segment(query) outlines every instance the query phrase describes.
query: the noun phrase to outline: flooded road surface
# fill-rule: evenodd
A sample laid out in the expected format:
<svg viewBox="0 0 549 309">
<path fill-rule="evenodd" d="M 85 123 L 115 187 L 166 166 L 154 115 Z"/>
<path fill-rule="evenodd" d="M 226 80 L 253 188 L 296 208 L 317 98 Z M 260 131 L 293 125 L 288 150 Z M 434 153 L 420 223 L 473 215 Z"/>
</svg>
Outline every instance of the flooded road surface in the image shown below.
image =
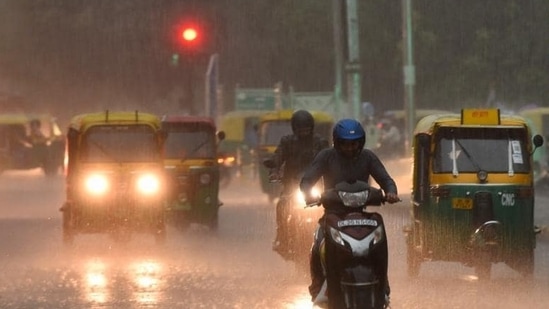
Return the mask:
<svg viewBox="0 0 549 309">
<path fill-rule="evenodd" d="M 184 233 L 170 227 L 166 244 L 156 245 L 152 236 L 137 233 L 129 243 L 117 243 L 102 234 L 77 236 L 72 248 L 64 247 L 61 240 L 61 214 L 58 210 L 64 199 L 64 177 L 45 178 L 37 171 L 23 172 L 6 172 L 0 176 L 0 289 L 0 308 L 296 308 L 311 308 L 307 288 L 309 276 L 271 251 L 271 243 L 274 233 L 274 207 L 259 190 L 259 185 L 252 179 L 241 177 L 220 193 L 224 205 L 220 211 L 219 231 L 213 232 L 196 224 Z M 381 211 L 385 217 L 390 245 L 390 278 L 392 290 L 392 308 L 546 308 L 549 298 L 549 237 L 545 231 L 538 237 L 535 276 L 532 282 L 523 281 L 513 270 L 502 264 L 494 265 L 492 281 L 481 284 L 476 280 L 473 269 L 454 263 L 432 262 L 423 264 L 418 279 L 408 279 L 406 272 L 406 251 L 402 229 L 409 222 L 408 213 L 410 184 L 409 179 L 410 161 L 386 164 L 397 181 L 404 201 L 396 205 L 387 205 Z M 537 201 L 536 223 L 549 226 L 548 199 L 539 197 Z"/>
</svg>

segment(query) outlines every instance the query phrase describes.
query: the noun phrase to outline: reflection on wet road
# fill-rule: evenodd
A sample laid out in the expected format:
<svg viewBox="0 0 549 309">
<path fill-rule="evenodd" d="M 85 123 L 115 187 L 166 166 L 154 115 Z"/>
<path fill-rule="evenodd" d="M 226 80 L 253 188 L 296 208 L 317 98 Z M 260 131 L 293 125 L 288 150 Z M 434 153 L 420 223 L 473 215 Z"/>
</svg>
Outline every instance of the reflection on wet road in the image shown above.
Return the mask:
<svg viewBox="0 0 549 309">
<path fill-rule="evenodd" d="M 213 233 L 198 224 L 185 233 L 169 228 L 167 244 L 159 246 L 149 234 L 137 234 L 129 243 L 117 243 L 105 235 L 78 235 L 72 248 L 64 248 L 61 241 L 61 217 L 58 209 L 64 199 L 64 181 L 62 177 L 47 179 L 32 171 L 25 173 L 5 173 L 0 179 L 0 308 L 265 308 L 301 309 L 312 308 L 307 290 L 308 274 L 301 272 L 271 251 L 271 241 L 274 234 L 274 208 L 252 180 L 243 178 L 235 182 L 220 194 L 224 204 L 220 212 L 219 232 Z M 493 269 L 493 279 L 485 284 L 479 284 L 472 269 L 455 263 L 433 262 L 423 263 L 417 280 L 410 280 L 406 274 L 406 254 L 402 229 L 408 223 L 409 183 L 406 173 L 410 166 L 409 161 L 391 167 L 399 186 L 404 202 L 379 209 L 385 217 L 389 239 L 390 261 L 389 275 L 392 284 L 392 308 L 545 308 L 549 300 L 549 235 L 539 235 L 536 253 L 536 272 L 533 282 L 523 281 L 515 272 L 503 265 L 496 264 Z M 536 217 L 540 218 L 538 224 L 549 226 L 547 211 L 543 206 L 549 199 L 539 197 Z"/>
</svg>

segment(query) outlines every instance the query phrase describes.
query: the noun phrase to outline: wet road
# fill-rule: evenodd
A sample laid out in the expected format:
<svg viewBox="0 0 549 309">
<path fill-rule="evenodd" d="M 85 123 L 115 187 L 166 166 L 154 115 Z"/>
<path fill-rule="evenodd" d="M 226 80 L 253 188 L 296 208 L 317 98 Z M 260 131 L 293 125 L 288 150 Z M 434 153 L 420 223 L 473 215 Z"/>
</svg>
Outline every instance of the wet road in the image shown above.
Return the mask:
<svg viewBox="0 0 549 309">
<path fill-rule="evenodd" d="M 62 176 L 46 180 L 38 171 L 10 172 L 0 175 L 0 298 L 0 308 L 296 308 L 311 308 L 307 291 L 308 275 L 298 271 L 292 264 L 283 260 L 270 250 L 274 227 L 274 208 L 258 190 L 258 184 L 244 176 L 220 194 L 225 205 L 221 208 L 219 231 L 215 234 L 196 224 L 186 234 L 169 228 L 167 243 L 162 246 L 156 245 L 152 237 L 145 234 L 137 234 L 128 244 L 117 244 L 104 235 L 76 236 L 74 248 L 64 248 L 61 242 L 61 216 L 58 210 L 64 199 L 64 181 Z M 485 285 L 477 282 L 472 269 L 456 263 L 431 262 L 423 264 L 418 280 L 410 280 L 406 274 L 405 248 L 402 227 L 408 223 L 409 190 L 409 161 L 396 164 L 388 163 L 388 167 L 397 180 L 404 201 L 398 205 L 387 206 L 382 210 L 387 224 L 391 256 L 389 273 L 392 290 L 392 308 L 546 308 L 549 298 L 549 231 L 539 235 L 536 253 L 536 272 L 533 282 L 523 282 L 516 273 L 503 264 L 493 266 L 493 280 Z M 536 219 L 537 224 L 549 226 L 549 210 L 543 207 L 549 200 L 540 196 L 537 200 Z"/>
</svg>

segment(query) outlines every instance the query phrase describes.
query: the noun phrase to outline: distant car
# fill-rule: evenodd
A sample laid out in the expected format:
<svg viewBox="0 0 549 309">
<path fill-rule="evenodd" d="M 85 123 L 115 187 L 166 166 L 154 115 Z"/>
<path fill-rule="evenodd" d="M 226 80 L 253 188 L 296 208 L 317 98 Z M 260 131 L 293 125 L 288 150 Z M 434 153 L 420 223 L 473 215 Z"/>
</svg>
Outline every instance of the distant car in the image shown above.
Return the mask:
<svg viewBox="0 0 549 309">
<path fill-rule="evenodd" d="M 65 139 L 57 123 L 55 118 L 47 114 L 35 114 L 13 113 L 11 114 L 0 114 L 0 173 L 6 170 L 22 170 L 38 168 L 42 168 L 46 175 L 55 175 L 61 170 L 63 166 L 65 143 Z"/>
</svg>

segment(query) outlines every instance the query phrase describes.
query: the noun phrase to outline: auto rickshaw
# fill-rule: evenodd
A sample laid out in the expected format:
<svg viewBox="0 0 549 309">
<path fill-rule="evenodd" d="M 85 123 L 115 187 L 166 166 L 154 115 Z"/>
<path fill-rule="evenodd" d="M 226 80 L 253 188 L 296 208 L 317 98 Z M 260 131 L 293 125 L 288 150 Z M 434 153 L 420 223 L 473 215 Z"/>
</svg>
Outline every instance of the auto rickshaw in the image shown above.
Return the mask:
<svg viewBox="0 0 549 309">
<path fill-rule="evenodd" d="M 275 151 L 281 139 L 285 135 L 292 134 L 292 130 L 290 121 L 294 110 L 286 109 L 284 110 L 274 111 L 267 113 L 260 117 L 259 128 L 259 162 L 263 162 L 263 160 L 271 156 Z M 322 111 L 310 111 L 315 120 L 315 132 L 326 139 L 331 143 L 332 137 L 332 129 L 335 122 L 332 115 Z M 281 187 L 279 183 L 270 182 L 268 176 L 269 170 L 263 166 L 259 166 L 259 171 L 260 180 L 262 192 L 268 195 L 269 201 L 272 201 L 280 195 Z"/>
<path fill-rule="evenodd" d="M 141 112 L 113 111 L 102 112 L 77 115 L 72 118 L 67 133 L 67 155 L 66 200 L 61 208 L 63 223 L 63 239 L 66 244 L 71 244 L 76 234 L 99 233 L 109 233 L 116 241 L 129 241 L 133 232 L 143 232 L 153 234 L 157 243 L 163 243 L 166 237 L 165 216 L 165 176 L 162 152 L 165 135 L 162 131 L 160 119 L 155 115 Z"/>
<path fill-rule="evenodd" d="M 0 173 L 6 170 L 25 170 L 37 168 L 41 168 L 46 176 L 56 175 L 60 171 L 63 166 L 63 162 L 65 145 L 65 139 L 60 130 L 55 118 L 47 114 L 31 114 L 17 113 L 15 114 L 0 114 Z"/>
<path fill-rule="evenodd" d="M 218 223 L 218 211 L 221 204 L 218 197 L 219 187 L 219 166 L 217 162 L 217 144 L 216 127 L 213 119 L 208 117 L 171 115 L 162 117 L 162 128 L 168 134 L 164 146 L 164 165 L 167 172 L 169 181 L 168 208 L 168 219 L 182 229 L 186 229 L 190 223 L 199 223 L 207 225 L 212 229 L 217 229 Z"/>
<path fill-rule="evenodd" d="M 219 130 L 225 132 L 225 138 L 219 148 L 219 153 L 226 157 L 235 158 L 236 162 L 234 166 L 236 170 L 233 174 L 238 175 L 245 171 L 250 170 L 254 172 L 257 159 L 256 149 L 258 140 L 258 125 L 260 116 L 266 113 L 266 111 L 254 110 L 244 110 L 242 111 L 231 111 L 222 116 L 220 121 Z"/>
<path fill-rule="evenodd" d="M 524 118 L 514 115 L 502 115 L 498 109 L 465 109 L 459 114 L 443 114 L 427 116 L 420 121 L 415 128 L 413 142 L 413 182 L 411 212 L 411 225 L 406 230 L 408 272 L 410 276 L 418 276 L 421 263 L 428 261 L 444 261 L 459 262 L 474 268 L 479 280 L 490 279 L 492 263 L 503 262 L 526 277 L 532 276 L 534 268 L 534 250 L 536 246 L 536 234 L 540 231 L 534 225 L 534 198 L 532 153 L 543 144 L 543 138 L 539 135 L 532 136 L 531 129 Z"/>
</svg>

